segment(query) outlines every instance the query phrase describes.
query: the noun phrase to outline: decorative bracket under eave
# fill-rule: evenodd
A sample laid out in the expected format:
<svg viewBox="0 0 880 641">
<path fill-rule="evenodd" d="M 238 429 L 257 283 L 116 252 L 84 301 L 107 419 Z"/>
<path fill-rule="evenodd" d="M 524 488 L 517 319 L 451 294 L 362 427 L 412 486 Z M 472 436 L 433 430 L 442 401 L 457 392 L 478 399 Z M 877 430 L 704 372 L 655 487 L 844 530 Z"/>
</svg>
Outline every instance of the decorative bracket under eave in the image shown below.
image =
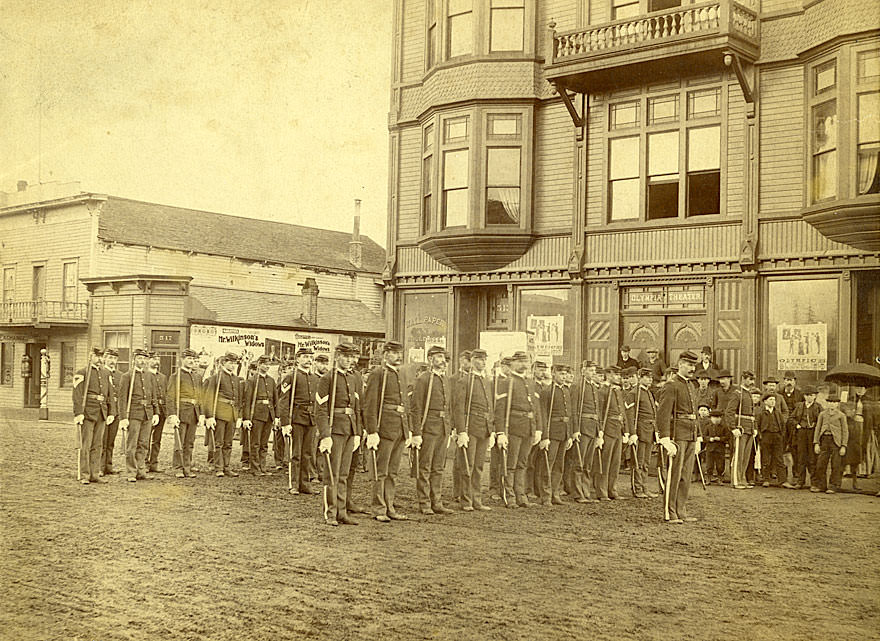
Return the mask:
<svg viewBox="0 0 880 641">
<path fill-rule="evenodd" d="M 554 89 L 562 98 L 564 104 L 570 115 L 570 116 L 576 129 L 577 140 L 581 140 L 583 136 L 584 124 L 584 118 L 579 114 L 570 97 L 567 90 L 563 87 L 559 87 L 555 84 L 552 85 Z"/>
<path fill-rule="evenodd" d="M 725 51 L 723 61 L 726 67 L 732 67 L 742 91 L 744 99 L 747 104 L 747 116 L 754 116 L 755 110 L 754 79 L 754 66 L 750 65 L 748 71 L 745 67 L 745 64 L 736 53 Z"/>
</svg>

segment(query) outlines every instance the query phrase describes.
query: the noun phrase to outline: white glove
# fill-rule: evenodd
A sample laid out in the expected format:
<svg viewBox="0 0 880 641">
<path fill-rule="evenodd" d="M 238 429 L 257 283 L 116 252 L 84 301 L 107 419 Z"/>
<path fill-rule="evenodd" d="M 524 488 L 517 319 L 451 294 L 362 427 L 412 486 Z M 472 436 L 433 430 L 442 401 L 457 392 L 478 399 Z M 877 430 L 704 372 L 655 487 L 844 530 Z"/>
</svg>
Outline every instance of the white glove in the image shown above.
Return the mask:
<svg viewBox="0 0 880 641">
<path fill-rule="evenodd" d="M 273 427 L 278 428 L 280 425 L 280 418 L 275 418 L 273 421 Z"/>
<path fill-rule="evenodd" d="M 572 436 L 573 441 L 575 441 L 579 443 L 580 439 L 580 432 L 574 432 Z"/>
<path fill-rule="evenodd" d="M 638 443 L 638 436 L 637 434 L 633 434 L 630 438 L 630 443 L 634 445 L 637 445 Z"/>
<path fill-rule="evenodd" d="M 159 422 L 159 415 L 155 413 L 152 417 L 151 424 L 153 426 L 157 426 Z"/>
<path fill-rule="evenodd" d="M 496 441 L 496 433 L 492 432 L 489 436 L 488 442 L 487 451 L 491 450 L 495 445 Z"/>
<path fill-rule="evenodd" d="M 538 430 L 534 433 L 532 440 L 532 446 L 534 446 L 538 444 L 541 440 L 542 435 L 542 431 Z"/>
<path fill-rule="evenodd" d="M 368 449 L 377 450 L 380 442 L 380 438 L 378 433 L 367 434 L 366 441 L 366 445 Z"/>
<path fill-rule="evenodd" d="M 290 436 L 292 433 L 292 425 L 288 424 L 281 427 L 281 429 L 283 436 Z"/>
<path fill-rule="evenodd" d="M 328 436 L 320 440 L 319 445 L 319 451 L 322 453 L 330 453 L 332 448 L 332 438 Z"/>
<path fill-rule="evenodd" d="M 467 448 L 469 441 L 469 436 L 466 432 L 462 432 L 457 435 L 457 444 L 459 448 Z"/>
<path fill-rule="evenodd" d="M 205 424 L 206 419 L 204 415 L 199 415 L 198 420 L 198 425 L 200 426 L 204 426 Z"/>
<path fill-rule="evenodd" d="M 423 437 L 420 435 L 416 435 L 412 437 L 412 446 L 416 448 L 416 449 L 420 449 L 422 445 L 423 441 Z"/>
<path fill-rule="evenodd" d="M 742 430 L 738 429 L 740 428 L 735 428 L 732 430 L 732 434 L 737 438 L 742 436 Z"/>
<path fill-rule="evenodd" d="M 660 445 L 664 448 L 669 456 L 675 456 L 677 452 L 677 448 L 675 444 L 671 440 L 669 437 L 664 437 L 659 440 Z"/>
<path fill-rule="evenodd" d="M 405 448 L 409 448 L 412 447 L 413 443 L 413 437 L 412 432 L 407 432 L 408 435 L 406 439 L 404 444 Z"/>
<path fill-rule="evenodd" d="M 622 439 L 622 445 L 626 446 L 627 445 L 631 442 L 630 439 L 631 438 L 630 434 L 626 433 L 624 433 Z"/>
<path fill-rule="evenodd" d="M 206 427 L 211 430 L 215 429 L 216 425 L 216 419 L 215 417 L 211 417 L 206 419 Z"/>
<path fill-rule="evenodd" d="M 702 448 L 700 447 L 702 446 L 701 439 L 697 439 L 695 443 L 695 455 L 699 454 Z"/>
<path fill-rule="evenodd" d="M 121 419 L 119 425 L 120 428 L 124 430 L 127 429 L 130 423 L 128 419 Z"/>
<path fill-rule="evenodd" d="M 595 447 L 596 449 L 600 449 L 603 447 L 604 443 L 604 436 L 601 432 L 595 441 Z"/>
<path fill-rule="evenodd" d="M 74 417 L 74 424 L 77 425 L 82 425 L 84 421 L 84 416 L 85 415 L 81 414 Z"/>
<path fill-rule="evenodd" d="M 174 427 L 179 426 L 180 422 L 179 417 L 176 415 L 171 415 L 167 417 L 166 422 L 172 427 Z"/>
<path fill-rule="evenodd" d="M 544 450 L 548 450 L 550 445 L 550 439 L 549 438 L 540 440 L 539 444 L 539 448 Z"/>
<path fill-rule="evenodd" d="M 565 449 L 566 451 L 570 449 L 573 446 L 574 440 L 573 438 L 568 438 L 565 443 Z"/>
<path fill-rule="evenodd" d="M 360 435 L 355 435 L 353 438 L 353 444 L 352 451 L 353 451 L 357 450 L 360 445 L 361 439 Z"/>
<path fill-rule="evenodd" d="M 251 420 L 244 420 L 242 423 L 245 429 L 249 430 L 251 429 L 253 425 Z"/>
<path fill-rule="evenodd" d="M 508 434 L 504 432 L 500 432 L 497 436 L 496 441 L 497 444 L 501 449 L 506 450 L 509 443 L 509 439 Z"/>
<path fill-rule="evenodd" d="M 115 415 L 108 415 L 106 421 L 108 424 L 113 422 L 115 418 Z"/>
<path fill-rule="evenodd" d="M 241 428 L 242 424 L 242 420 L 243 419 L 239 418 L 237 419 L 236 420 L 236 424 L 235 422 L 236 429 Z"/>
</svg>

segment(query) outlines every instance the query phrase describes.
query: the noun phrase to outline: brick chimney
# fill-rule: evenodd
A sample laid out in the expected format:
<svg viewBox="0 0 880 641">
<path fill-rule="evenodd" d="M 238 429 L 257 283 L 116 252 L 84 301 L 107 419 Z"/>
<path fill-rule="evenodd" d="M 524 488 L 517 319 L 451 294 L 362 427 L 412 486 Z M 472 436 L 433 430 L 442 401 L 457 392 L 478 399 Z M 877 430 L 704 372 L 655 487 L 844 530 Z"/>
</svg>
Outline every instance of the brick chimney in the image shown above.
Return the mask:
<svg viewBox="0 0 880 641">
<path fill-rule="evenodd" d="M 355 212 L 354 217 L 352 238 L 349 244 L 349 261 L 355 268 L 360 269 L 362 266 L 362 247 L 363 243 L 360 240 L 359 230 L 360 222 L 360 211 L 361 199 L 355 199 Z"/>
<path fill-rule="evenodd" d="M 306 321 L 309 326 L 317 326 L 317 309 L 319 289 L 314 278 L 309 277 L 301 285 L 302 308 L 301 315 L 302 319 Z"/>
</svg>

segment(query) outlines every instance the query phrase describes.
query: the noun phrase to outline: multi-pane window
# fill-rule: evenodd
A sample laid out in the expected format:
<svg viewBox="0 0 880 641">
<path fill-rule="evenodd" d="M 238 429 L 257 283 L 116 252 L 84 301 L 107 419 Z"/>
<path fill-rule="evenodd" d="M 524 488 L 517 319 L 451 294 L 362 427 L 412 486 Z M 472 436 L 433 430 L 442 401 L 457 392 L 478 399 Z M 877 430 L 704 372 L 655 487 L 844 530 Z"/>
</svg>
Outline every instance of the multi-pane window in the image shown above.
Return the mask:
<svg viewBox="0 0 880 641">
<path fill-rule="evenodd" d="M 524 0 L 490 0 L 490 51 L 522 51 L 524 47 L 524 23 L 525 11 Z"/>
<path fill-rule="evenodd" d="M 720 213 L 720 144 L 721 136 L 719 125 L 687 129 L 687 211 L 689 216 L 716 214 Z"/>
<path fill-rule="evenodd" d="M 618 103 L 610 105 L 609 110 L 609 128 L 613 130 L 637 126 L 639 121 L 639 115 L 640 101 L 633 101 Z"/>
<path fill-rule="evenodd" d="M 520 206 L 521 199 L 522 153 L 521 145 L 522 133 L 522 116 L 518 114 L 488 114 L 486 137 L 491 146 L 486 149 L 486 225 L 519 224 L 521 216 Z"/>
<path fill-rule="evenodd" d="M 8 342 L 0 343 L 0 385 L 12 385 L 14 368 L 14 344 Z"/>
<path fill-rule="evenodd" d="M 612 20 L 619 20 L 640 15 L 641 12 L 639 0 L 612 0 Z"/>
<path fill-rule="evenodd" d="M 439 31 L 437 18 L 438 14 L 438 4 L 439 0 L 426 0 L 427 39 L 426 65 L 429 70 L 439 61 Z"/>
<path fill-rule="evenodd" d="M 434 124 L 428 124 L 423 131 L 422 180 L 422 207 L 420 221 L 420 235 L 424 235 L 430 231 L 430 222 L 433 211 L 433 203 L 434 181 L 433 166 L 434 134 Z"/>
<path fill-rule="evenodd" d="M 857 96 L 856 100 L 857 118 L 857 195 L 880 193 L 880 94 L 877 90 L 880 77 L 880 50 L 869 50 L 857 53 Z"/>
<path fill-rule="evenodd" d="M 72 261 L 63 263 L 62 270 L 62 302 L 67 305 L 70 305 L 77 302 L 77 293 L 78 265 L 76 261 Z"/>
<path fill-rule="evenodd" d="M 2 301 L 5 303 L 13 302 L 15 299 L 15 267 L 7 267 L 3 269 L 3 279 L 2 283 L 3 287 L 2 296 Z"/>
<path fill-rule="evenodd" d="M 473 13 L 472 0 L 449 0 L 447 18 L 447 50 L 449 58 L 471 54 L 473 50 Z"/>
<path fill-rule="evenodd" d="M 639 144 L 639 136 L 619 138 L 610 140 L 609 157 L 609 202 L 610 220 L 614 221 L 618 220 L 639 219 L 639 167 L 640 163 Z"/>
<path fill-rule="evenodd" d="M 60 383 L 60 387 L 70 387 L 73 383 L 73 377 L 76 370 L 75 342 L 61 342 Z"/>
<path fill-rule="evenodd" d="M 119 353 L 117 369 L 122 372 L 128 371 L 130 360 L 130 352 L 131 340 L 129 331 L 104 331 L 104 348 L 115 348 Z"/>
<path fill-rule="evenodd" d="M 443 202 L 441 226 L 443 228 L 466 226 L 468 222 L 469 204 L 468 182 L 469 160 L 469 151 L 465 149 L 445 151 L 443 155 Z"/>
<path fill-rule="evenodd" d="M 679 131 L 677 130 L 648 134 L 648 168 L 646 218 L 650 220 L 662 218 L 674 218 L 678 216 L 679 174 Z"/>
<path fill-rule="evenodd" d="M 838 168 L 838 118 L 836 94 L 836 59 L 813 68 L 812 92 L 814 103 L 811 109 L 811 167 L 812 201 L 816 202 L 835 198 L 837 194 Z"/>
</svg>

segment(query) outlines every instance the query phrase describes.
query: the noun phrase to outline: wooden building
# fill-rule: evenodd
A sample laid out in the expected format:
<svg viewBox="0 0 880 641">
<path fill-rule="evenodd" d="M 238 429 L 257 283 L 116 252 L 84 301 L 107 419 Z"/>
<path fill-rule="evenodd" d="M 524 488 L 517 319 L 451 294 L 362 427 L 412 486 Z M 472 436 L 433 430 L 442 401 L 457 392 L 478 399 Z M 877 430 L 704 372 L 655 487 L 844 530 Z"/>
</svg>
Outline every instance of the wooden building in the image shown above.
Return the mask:
<svg viewBox="0 0 880 641">
<path fill-rule="evenodd" d="M 190 332 L 224 332 L 229 336 L 273 336 L 290 341 L 324 339 L 330 345 L 344 336 L 370 345 L 384 336 L 382 267 L 386 252 L 370 239 L 360 235 L 357 215 L 353 234 L 148 203 L 81 191 L 78 184 L 19 185 L 19 191 L 0 195 L 0 412 L 39 406 L 39 353 L 45 347 L 50 355 L 49 409 L 54 413 L 69 413 L 72 374 L 83 366 L 88 346 L 116 347 L 120 353 L 120 369 L 127 370 L 132 348 L 141 347 L 160 353 L 163 371 L 170 372 L 181 350 L 194 343 Z M 30 362 L 32 377 L 23 377 L 26 359 Z"/>
<path fill-rule="evenodd" d="M 670 361 L 683 348 L 713 347 L 720 366 L 772 375 L 781 373 L 781 331 L 787 342 L 806 326 L 825 326 L 825 363 L 814 355 L 814 347 L 785 343 L 801 379 L 818 380 L 827 368 L 852 359 L 871 361 L 880 351 L 880 14 L 873 3 L 854 0 L 477 0 L 395 0 L 390 128 L 388 259 L 385 269 L 387 333 L 401 338 L 409 349 L 441 341 L 454 353 L 476 346 L 482 330 L 527 330 L 531 317 L 563 316 L 564 346 L 558 360 L 614 362 L 620 344 L 629 343 L 638 358 L 652 344 Z"/>
</svg>

